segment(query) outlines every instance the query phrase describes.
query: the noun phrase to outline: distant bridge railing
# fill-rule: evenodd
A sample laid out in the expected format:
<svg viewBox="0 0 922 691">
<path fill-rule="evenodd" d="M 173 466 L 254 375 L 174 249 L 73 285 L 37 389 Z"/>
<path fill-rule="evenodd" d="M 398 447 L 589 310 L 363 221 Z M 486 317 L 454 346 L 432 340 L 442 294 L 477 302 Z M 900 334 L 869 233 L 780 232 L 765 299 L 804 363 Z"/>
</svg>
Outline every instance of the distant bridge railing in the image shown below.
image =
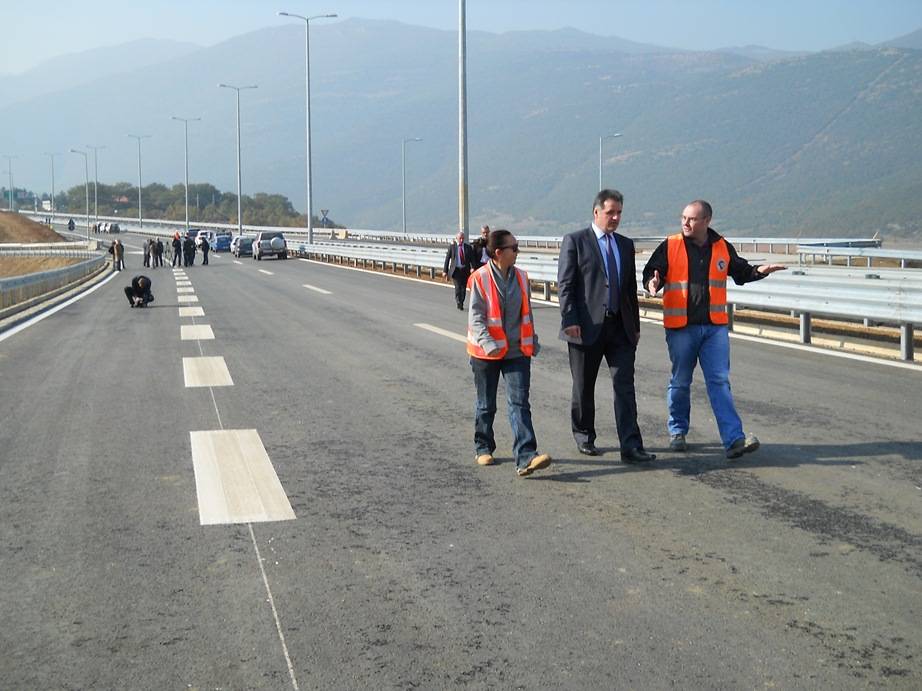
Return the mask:
<svg viewBox="0 0 922 691">
<path fill-rule="evenodd" d="M 922 251 L 912 250 L 871 248 L 859 247 L 850 248 L 834 247 L 818 247 L 801 245 L 796 249 L 802 264 L 808 256 L 815 264 L 818 257 L 830 264 L 835 257 L 845 257 L 847 266 L 852 266 L 855 259 L 864 259 L 866 267 L 871 267 L 874 259 L 885 259 L 893 261 L 898 260 L 901 268 L 906 268 L 910 262 L 922 264 Z"/>
<path fill-rule="evenodd" d="M 900 332 L 900 354 L 904 360 L 913 360 L 914 324 L 922 324 L 922 270 L 907 269 L 873 273 L 845 269 L 796 267 L 793 271 L 775 273 L 768 279 L 740 286 L 728 285 L 728 302 L 733 305 L 765 310 L 790 312 L 799 316 L 801 343 L 811 342 L 812 316 L 817 315 L 872 321 L 899 326 Z M 444 251 L 437 248 L 330 242 L 312 244 L 289 242 L 290 252 L 342 264 L 350 263 L 356 266 L 389 268 L 394 271 L 413 272 L 419 277 L 426 272 L 431 279 L 443 271 Z M 531 281 L 542 286 L 545 299 L 549 299 L 557 281 L 557 257 L 521 252 L 516 264 L 528 273 Z M 637 271 L 638 293 L 645 294 L 641 287 L 641 269 Z"/>
</svg>

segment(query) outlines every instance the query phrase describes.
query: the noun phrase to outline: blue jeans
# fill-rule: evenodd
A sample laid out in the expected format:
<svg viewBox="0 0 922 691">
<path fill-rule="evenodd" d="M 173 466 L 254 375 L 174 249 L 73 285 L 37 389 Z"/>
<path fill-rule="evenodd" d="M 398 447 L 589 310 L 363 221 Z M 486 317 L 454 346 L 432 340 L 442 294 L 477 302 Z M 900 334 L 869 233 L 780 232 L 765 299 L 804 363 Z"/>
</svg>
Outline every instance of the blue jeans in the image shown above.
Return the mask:
<svg viewBox="0 0 922 691">
<path fill-rule="evenodd" d="M 532 422 L 529 400 L 530 380 L 530 358 L 524 356 L 510 359 L 496 360 L 470 359 L 476 389 L 474 442 L 476 455 L 492 454 L 496 447 L 493 430 L 493 422 L 495 417 L 497 393 L 500 374 L 505 378 L 508 416 L 514 438 L 513 453 L 517 468 L 526 467 L 537 454 L 537 444 Z"/>
<path fill-rule="evenodd" d="M 734 441 L 744 437 L 742 422 L 735 409 L 729 381 L 729 331 L 727 326 L 709 325 L 690 325 L 679 329 L 665 329 L 666 342 L 672 366 L 672 374 L 667 393 L 667 400 L 669 411 L 668 429 L 670 434 L 687 434 L 689 428 L 690 410 L 690 387 L 696 364 L 700 362 L 710 402 L 724 447 L 729 448 Z"/>
</svg>

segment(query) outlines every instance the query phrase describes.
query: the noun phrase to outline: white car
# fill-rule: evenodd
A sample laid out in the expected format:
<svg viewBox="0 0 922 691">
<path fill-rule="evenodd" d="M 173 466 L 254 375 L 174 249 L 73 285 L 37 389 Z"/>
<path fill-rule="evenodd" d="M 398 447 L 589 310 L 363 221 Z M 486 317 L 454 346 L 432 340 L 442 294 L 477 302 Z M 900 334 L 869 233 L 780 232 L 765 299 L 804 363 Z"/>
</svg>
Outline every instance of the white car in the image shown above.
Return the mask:
<svg viewBox="0 0 922 691">
<path fill-rule="evenodd" d="M 214 249 L 215 245 L 215 234 L 213 231 L 200 229 L 195 236 L 195 246 L 200 249 L 203 239 L 207 239 L 210 249 Z"/>
</svg>

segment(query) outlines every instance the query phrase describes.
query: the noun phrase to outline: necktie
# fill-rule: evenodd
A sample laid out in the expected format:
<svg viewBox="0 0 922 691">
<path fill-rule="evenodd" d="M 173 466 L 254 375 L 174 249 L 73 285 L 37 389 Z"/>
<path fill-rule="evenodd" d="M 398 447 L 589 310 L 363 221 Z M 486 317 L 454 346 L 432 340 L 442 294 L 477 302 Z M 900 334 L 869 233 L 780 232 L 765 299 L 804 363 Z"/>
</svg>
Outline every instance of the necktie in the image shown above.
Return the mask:
<svg viewBox="0 0 922 691">
<path fill-rule="evenodd" d="M 464 254 L 463 245 L 459 245 L 459 252 L 460 262 L 463 267 L 464 264 Z"/>
<path fill-rule="evenodd" d="M 606 234 L 607 248 L 608 282 L 609 286 L 608 305 L 609 312 L 617 312 L 619 307 L 620 300 L 619 289 L 619 277 L 616 259 L 614 254 L 613 247 L 614 242 L 612 237 L 612 233 Z"/>
</svg>

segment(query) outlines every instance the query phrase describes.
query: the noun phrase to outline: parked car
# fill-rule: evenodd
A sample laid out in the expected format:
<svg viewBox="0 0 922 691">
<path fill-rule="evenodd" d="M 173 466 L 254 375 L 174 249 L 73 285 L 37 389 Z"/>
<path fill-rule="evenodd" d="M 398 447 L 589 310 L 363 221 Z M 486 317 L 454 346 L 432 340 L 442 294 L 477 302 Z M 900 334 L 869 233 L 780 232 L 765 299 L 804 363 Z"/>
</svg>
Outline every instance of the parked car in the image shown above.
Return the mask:
<svg viewBox="0 0 922 691">
<path fill-rule="evenodd" d="M 273 254 L 280 259 L 287 259 L 288 255 L 286 241 L 282 232 L 278 231 L 259 232 L 255 237 L 252 247 L 252 255 L 255 260 L 261 260 L 266 254 Z"/>
<path fill-rule="evenodd" d="M 252 247 L 254 238 L 250 236 L 238 236 L 233 239 L 230 252 L 238 258 L 242 255 L 250 255 L 252 252 Z"/>
<path fill-rule="evenodd" d="M 230 232 L 217 232 L 214 237 L 214 241 L 211 246 L 213 250 L 217 252 L 230 251 L 231 248 L 232 236 Z"/>
<path fill-rule="evenodd" d="M 203 229 L 199 229 L 194 237 L 195 245 L 198 249 L 201 247 L 203 240 L 207 239 L 210 249 L 215 250 L 215 233 L 212 231 Z"/>
<path fill-rule="evenodd" d="M 116 223 L 106 223 L 106 228 L 105 233 L 120 233 L 120 226 Z"/>
</svg>

